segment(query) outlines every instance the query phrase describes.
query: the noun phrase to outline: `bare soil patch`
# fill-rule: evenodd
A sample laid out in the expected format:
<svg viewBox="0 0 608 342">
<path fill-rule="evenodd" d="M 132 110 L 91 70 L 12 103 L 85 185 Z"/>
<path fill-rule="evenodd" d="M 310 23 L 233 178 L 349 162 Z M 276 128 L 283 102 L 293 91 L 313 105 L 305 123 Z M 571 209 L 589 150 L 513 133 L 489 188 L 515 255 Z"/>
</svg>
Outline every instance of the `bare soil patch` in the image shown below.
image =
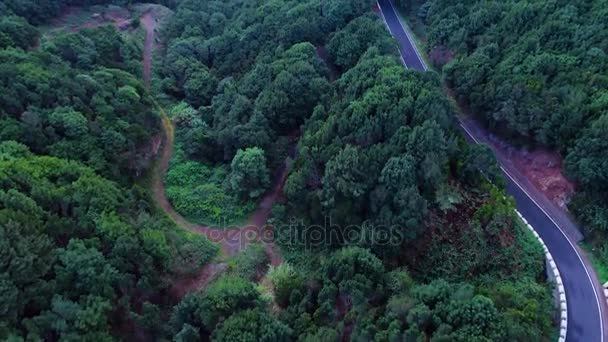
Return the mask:
<svg viewBox="0 0 608 342">
<path fill-rule="evenodd" d="M 573 182 L 566 178 L 563 172 L 563 159 L 558 153 L 544 148 L 538 148 L 533 150 L 529 150 L 524 148 L 517 148 L 505 142 L 492 134 L 488 134 L 488 139 L 497 152 L 503 155 L 511 161 L 517 170 L 521 172 L 534 186 L 539 191 L 547 197 L 550 201 L 561 209 L 567 211 L 567 205 L 575 190 L 575 186 Z"/>
<path fill-rule="evenodd" d="M 147 11 L 141 18 L 141 22 L 146 32 L 146 38 L 144 44 L 143 66 L 144 70 L 143 74 L 144 76 L 144 80 L 149 87 L 151 76 L 152 60 L 153 52 L 155 45 L 155 33 L 157 29 L 158 21 L 153 15 L 151 11 Z"/>
<path fill-rule="evenodd" d="M 497 156 L 506 159 L 523 176 L 533 185 L 535 189 L 543 195 L 553 204 L 565 213 L 569 212 L 567 206 L 571 198 L 575 192 L 575 183 L 568 179 L 563 172 L 563 159 L 557 152 L 541 147 L 530 150 L 522 147 L 520 148 L 516 147 L 497 136 L 481 126 L 477 120 L 473 120 L 472 112 L 468 104 L 458 100 L 458 105 L 469 118 L 461 120 L 461 123 L 470 129 L 474 129 L 476 133 L 482 140 L 490 145 Z M 454 100 L 459 98 L 452 89 L 446 87 L 445 90 Z"/>
<path fill-rule="evenodd" d="M 117 6 L 95 6 L 88 8 L 69 6 L 63 10 L 61 15 L 52 22 L 52 27 L 59 28 L 65 28 L 70 31 L 74 32 L 84 28 L 92 28 L 111 24 L 121 31 L 128 30 L 131 26 L 132 20 L 132 12 L 125 8 Z"/>
</svg>

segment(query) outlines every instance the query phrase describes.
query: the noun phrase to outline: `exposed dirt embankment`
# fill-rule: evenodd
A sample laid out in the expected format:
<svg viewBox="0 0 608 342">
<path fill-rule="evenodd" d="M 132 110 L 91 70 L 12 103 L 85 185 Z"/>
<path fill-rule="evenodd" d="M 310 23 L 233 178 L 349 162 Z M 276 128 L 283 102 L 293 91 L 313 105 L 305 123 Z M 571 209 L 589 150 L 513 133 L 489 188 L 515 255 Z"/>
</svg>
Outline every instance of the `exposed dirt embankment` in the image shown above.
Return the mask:
<svg viewBox="0 0 608 342">
<path fill-rule="evenodd" d="M 541 192 L 553 203 L 562 209 L 567 211 L 567 205 L 571 197 L 574 193 L 575 185 L 563 175 L 563 162 L 561 156 L 555 152 L 540 148 L 534 150 L 518 149 L 490 135 L 490 140 L 493 146 L 509 159 L 520 172 Z"/>
<path fill-rule="evenodd" d="M 518 148 L 505 141 L 481 126 L 479 122 L 472 119 L 473 115 L 471 110 L 467 104 L 460 102 L 459 106 L 468 117 L 460 119 L 461 124 L 483 142 L 490 145 L 498 157 L 506 161 L 534 186 L 535 190 L 539 192 L 554 205 L 564 212 L 568 212 L 567 205 L 571 197 L 575 191 L 575 185 L 563 174 L 563 159 L 557 152 L 542 148 L 538 148 L 531 150 L 524 148 Z M 454 99 L 458 99 L 453 90 L 446 88 L 447 93 Z"/>
<path fill-rule="evenodd" d="M 506 160 L 523 176 L 533 185 L 535 189 L 544 195 L 549 201 L 562 210 L 567 211 L 567 205 L 575 190 L 575 184 L 566 178 L 563 172 L 563 161 L 560 155 L 556 152 L 543 148 L 538 148 L 531 150 L 523 147 L 518 148 L 510 144 L 493 134 L 482 128 L 476 123 L 470 120 L 465 120 L 469 127 L 475 125 L 478 138 L 480 137 L 493 148 L 496 153 Z"/>
</svg>

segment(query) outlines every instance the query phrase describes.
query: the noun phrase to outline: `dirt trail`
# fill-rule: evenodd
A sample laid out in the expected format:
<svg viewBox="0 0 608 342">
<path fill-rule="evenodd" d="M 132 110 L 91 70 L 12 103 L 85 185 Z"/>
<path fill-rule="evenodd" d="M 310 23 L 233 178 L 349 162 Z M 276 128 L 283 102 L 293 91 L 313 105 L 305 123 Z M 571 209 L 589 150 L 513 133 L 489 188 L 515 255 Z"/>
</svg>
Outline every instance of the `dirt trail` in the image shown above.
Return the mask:
<svg viewBox="0 0 608 342">
<path fill-rule="evenodd" d="M 224 256 L 231 256 L 236 254 L 253 242 L 262 242 L 270 259 L 271 265 L 276 266 L 282 262 L 282 258 L 275 245 L 272 238 L 272 227 L 266 226 L 266 222 L 270 214 L 273 205 L 281 194 L 284 184 L 289 173 L 289 167 L 287 159 L 274 177 L 271 189 L 262 199 L 257 209 L 252 214 L 244 226 L 227 229 L 217 229 L 192 223 L 175 211 L 166 197 L 163 178 L 167 171 L 172 156 L 175 137 L 175 128 L 166 113 L 161 107 L 157 106 L 161 115 L 164 137 L 155 168 L 152 171 L 151 183 L 154 199 L 166 214 L 172 218 L 176 224 L 185 229 L 198 234 L 203 234 L 212 241 L 219 243 Z M 180 298 L 187 293 L 204 287 L 228 268 L 225 263 L 211 262 L 204 266 L 195 277 L 188 278 L 175 281 L 171 291 L 175 298 Z M 158 23 L 150 11 L 142 14 L 141 21 L 146 33 L 143 57 L 143 73 L 146 86 L 150 87 L 151 77 L 153 52 L 155 48 L 155 34 Z"/>
<path fill-rule="evenodd" d="M 155 36 L 155 32 L 157 28 L 157 22 L 150 11 L 143 14 L 140 20 L 146 32 L 146 36 L 144 44 L 143 63 L 143 75 L 145 83 L 148 87 L 150 86 L 151 74 L 152 63 L 152 59 L 154 47 Z"/>
</svg>

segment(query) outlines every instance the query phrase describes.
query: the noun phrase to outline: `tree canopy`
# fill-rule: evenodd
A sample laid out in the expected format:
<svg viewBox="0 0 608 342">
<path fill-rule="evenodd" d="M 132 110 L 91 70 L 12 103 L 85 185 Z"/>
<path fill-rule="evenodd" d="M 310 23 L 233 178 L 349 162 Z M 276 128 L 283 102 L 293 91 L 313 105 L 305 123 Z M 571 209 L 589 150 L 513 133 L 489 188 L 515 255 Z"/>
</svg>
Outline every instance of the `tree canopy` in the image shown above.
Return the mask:
<svg viewBox="0 0 608 342">
<path fill-rule="evenodd" d="M 525 0 L 456 2 L 449 0 L 429 0 L 413 2 L 400 1 L 410 13 L 417 8 L 415 16 L 426 25 L 428 33 L 428 47 L 431 55 L 444 57 L 435 59 L 437 66 L 441 67 L 444 78 L 460 100 L 466 102 L 481 122 L 491 130 L 518 144 L 549 147 L 561 153 L 565 160 L 565 174 L 577 183 L 577 192 L 570 204 L 570 209 L 581 219 L 584 232 L 598 250 L 605 250 L 608 190 L 605 185 L 608 156 L 599 135 L 601 130 L 605 134 L 608 105 L 607 86 L 608 62 L 607 25 L 604 19 L 608 13 L 604 1 L 529 1 Z M 608 263 L 608 254 L 602 252 L 599 258 Z"/>
<path fill-rule="evenodd" d="M 158 1 L 176 9 L 165 25 L 157 30 L 160 38 L 151 87 L 142 83 L 141 46 L 135 43 L 142 31 L 119 32 L 112 25 L 41 35 L 47 23 L 67 6 L 131 5 L 132 1 L 0 1 L 0 340 L 297 341 L 378 340 L 539 341 L 552 335 L 550 289 L 543 274 L 543 250 L 512 212 L 514 202 L 503 196 L 497 164 L 487 147 L 470 147 L 451 125 L 454 112 L 436 73 L 419 73 L 403 69 L 395 44 L 368 0 Z M 277 267 L 266 240 L 242 250 L 224 250 L 226 255 L 204 269 L 219 249 L 199 232 L 219 222 L 241 224 L 264 197 L 261 214 L 271 210 L 274 239 L 285 261 Z M 588 140 L 577 140 L 567 161 L 568 169 L 585 183 L 604 181 L 601 157 L 605 126 L 601 118 L 588 127 Z M 493 40 L 470 59 L 463 56 L 445 68 L 446 79 L 478 100 L 477 84 L 490 77 L 499 42 Z M 175 125 L 174 146 L 164 145 L 173 155 L 164 179 L 168 203 L 154 203 L 149 171 L 160 144 L 172 143 L 170 125 L 161 125 L 162 105 Z M 565 68 L 576 68 L 578 61 L 565 56 L 539 58 L 535 68 L 551 73 L 556 62 Z M 184 217 L 195 232 L 180 230 L 161 210 L 170 205 Z M 573 106 L 587 96 L 563 85 L 555 94 Z M 470 21 L 482 26 L 498 9 L 479 9 L 479 20 Z M 544 113 L 534 106 L 512 122 L 529 133 L 521 116 Z M 457 42 L 447 32 L 432 33 L 433 42 Z M 543 93 L 536 74 L 521 84 Z M 425 6 L 429 20 L 438 14 L 439 8 Z M 600 112 L 603 104 L 601 96 L 592 103 Z M 543 138 L 557 143 L 559 135 L 547 134 Z M 452 20 L 435 26 L 454 29 Z M 590 114 L 573 123 L 585 126 Z M 453 15 L 465 15 L 467 5 Z M 264 196 L 273 183 L 273 196 Z"/>
</svg>

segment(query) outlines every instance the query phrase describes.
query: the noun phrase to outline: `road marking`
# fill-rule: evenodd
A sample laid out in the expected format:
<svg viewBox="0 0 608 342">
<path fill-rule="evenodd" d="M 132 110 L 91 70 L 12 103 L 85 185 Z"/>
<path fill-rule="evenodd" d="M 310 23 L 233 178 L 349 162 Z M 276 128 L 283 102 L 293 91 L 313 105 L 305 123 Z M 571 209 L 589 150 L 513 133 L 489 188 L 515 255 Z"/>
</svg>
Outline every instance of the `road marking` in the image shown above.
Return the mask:
<svg viewBox="0 0 608 342">
<path fill-rule="evenodd" d="M 519 183 L 502 165 L 500 168 L 513 182 L 542 212 L 558 229 L 567 241 L 575 253 L 581 263 L 582 264 L 591 286 L 593 290 L 598 310 L 600 314 L 600 323 L 601 341 L 603 342 L 604 338 L 602 314 L 599 296 L 596 287 L 595 287 L 589 271 L 578 251 L 574 245 L 557 222 L 543 209 L 540 205 Z M 478 144 L 480 143 L 479 141 L 459 120 L 459 124 L 470 137 Z"/>
<path fill-rule="evenodd" d="M 579 260 L 583 266 L 583 270 L 584 269 L 594 293 L 595 298 L 598 310 L 600 314 L 600 323 L 601 341 L 603 342 L 604 338 L 603 325 L 602 314 L 599 296 L 596 287 L 595 287 L 589 271 L 578 251 L 560 226 L 540 205 L 519 183 L 502 165 L 500 168 L 513 182 L 543 213 L 558 229 L 560 232 L 568 242 L 571 247 L 574 251 Z M 475 142 L 475 143 L 480 144 L 479 140 L 461 123 L 459 118 L 459 124 L 464 130 Z"/>
<path fill-rule="evenodd" d="M 407 65 L 402 55 L 400 53 L 400 58 L 403 64 L 406 69 L 410 69 L 407 67 Z"/>
<path fill-rule="evenodd" d="M 465 131 L 474 141 L 476 144 L 480 144 L 480 143 L 475 136 L 473 136 L 469 130 L 464 126 L 460 120 L 458 118 L 459 124 Z"/>
<path fill-rule="evenodd" d="M 500 166 L 500 168 L 514 183 L 543 213 L 558 229 L 567 241 L 575 253 L 582 265 L 584 269 L 594 293 L 600 320 L 600 342 L 604 340 L 603 324 L 601 306 L 596 287 L 595 287 L 589 271 L 578 251 L 574 245 L 562 229 L 557 223 L 536 201 L 517 181 L 507 170 Z"/>
<path fill-rule="evenodd" d="M 384 23 L 387 30 L 392 37 L 396 40 L 397 40 L 390 28 L 383 13 L 382 8 L 378 1 L 377 0 L 377 5 L 379 9 Z M 398 47 L 399 56 L 402 63 L 406 70 L 410 70 L 409 69 L 407 65 L 399 48 Z"/>
<path fill-rule="evenodd" d="M 424 71 L 428 70 L 426 65 L 421 56 L 418 50 L 414 40 L 410 35 L 407 29 L 405 28 L 394 7 L 391 0 L 387 0 L 390 5 L 396 18 L 407 37 L 417 56 L 419 60 L 420 61 Z"/>
<path fill-rule="evenodd" d="M 380 5 L 378 0 L 377 1 L 377 5 L 383 19 L 383 21 L 387 29 L 391 35 L 392 36 L 394 37 L 392 31 L 391 31 L 389 26 L 386 20 L 383 12 L 382 9 L 381 5 Z"/>
<path fill-rule="evenodd" d="M 575 253 L 583 267 L 593 290 L 599 314 L 600 324 L 600 341 L 604 342 L 604 331 L 601 306 L 597 290 L 594 284 L 589 271 L 577 249 L 562 229 L 557 223 L 536 201 L 501 165 L 500 168 L 514 183 L 543 213 L 559 230 Z M 389 0 L 388 1 L 396 17 L 407 37 L 415 52 L 425 71 L 428 70 L 418 51 L 414 41 L 399 18 L 391 1 Z M 479 140 L 475 138 L 463 124 L 462 124 L 458 118 L 460 125 L 471 138 L 479 145 Z M 378 3 L 381 12 L 386 25 L 388 25 L 384 17 L 380 4 Z M 403 59 L 402 54 L 401 57 Z"/>
</svg>

